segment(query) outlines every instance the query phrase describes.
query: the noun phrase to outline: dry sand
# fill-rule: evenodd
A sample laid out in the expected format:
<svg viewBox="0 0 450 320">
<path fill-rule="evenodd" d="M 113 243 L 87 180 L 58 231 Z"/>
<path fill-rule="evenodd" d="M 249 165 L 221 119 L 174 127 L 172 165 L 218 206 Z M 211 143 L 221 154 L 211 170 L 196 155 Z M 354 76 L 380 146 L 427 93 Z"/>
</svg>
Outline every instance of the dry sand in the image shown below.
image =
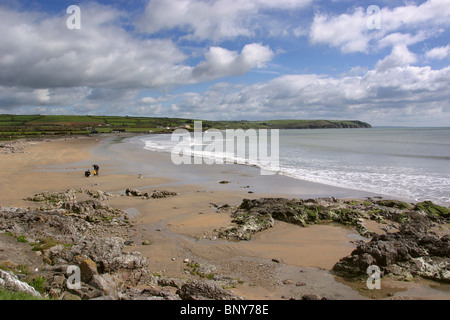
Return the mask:
<svg viewBox="0 0 450 320">
<path fill-rule="evenodd" d="M 239 205 L 244 198 L 259 198 L 268 194 L 249 193 L 247 188 L 210 188 L 200 184 L 177 183 L 175 178 L 145 175 L 139 179 L 137 174 L 123 173 L 115 159 L 104 157 L 98 151 L 107 139 L 89 137 L 46 140 L 42 142 L 29 142 L 22 153 L 0 155 L 0 183 L 2 187 L 0 194 L 0 206 L 30 207 L 31 203 L 22 199 L 44 191 L 59 191 L 81 187 L 105 191 L 119 195 L 108 200 L 108 205 L 128 211 L 138 231 L 132 238 L 135 244 L 126 248 L 130 251 L 139 251 L 147 258 L 151 272 L 172 277 L 189 278 L 194 276 L 187 273 L 185 259 L 198 262 L 203 266 L 209 266 L 214 273 L 238 280 L 238 284 L 231 290 L 249 299 L 279 299 L 293 297 L 298 298 L 305 293 L 314 293 L 336 299 L 365 299 L 363 295 L 347 284 L 337 280 L 328 272 L 339 259 L 349 254 L 354 248 L 355 231 L 332 225 L 317 225 L 304 228 L 279 222 L 271 229 L 258 234 L 250 241 L 232 242 L 213 238 L 214 230 L 229 225 L 231 221 L 230 212 L 217 212 L 216 205 Z M 124 190 L 131 187 L 144 192 L 163 189 L 178 192 L 177 196 L 160 199 L 146 199 L 124 196 Z M 85 178 L 83 172 L 91 168 L 93 163 L 100 163 L 100 176 Z M 390 293 L 405 289 L 405 285 L 390 286 Z M 422 286 L 414 286 L 415 293 L 424 294 Z M 144 240 L 150 240 L 152 245 L 141 245 Z"/>
</svg>

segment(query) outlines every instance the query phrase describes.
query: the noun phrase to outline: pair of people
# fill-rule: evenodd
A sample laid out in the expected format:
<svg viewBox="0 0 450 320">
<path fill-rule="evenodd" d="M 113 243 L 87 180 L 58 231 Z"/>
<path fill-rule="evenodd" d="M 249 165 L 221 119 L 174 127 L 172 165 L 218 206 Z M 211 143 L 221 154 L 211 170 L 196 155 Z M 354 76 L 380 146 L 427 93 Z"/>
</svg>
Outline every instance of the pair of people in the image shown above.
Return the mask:
<svg viewBox="0 0 450 320">
<path fill-rule="evenodd" d="M 93 171 L 93 175 L 96 176 L 99 174 L 99 166 L 96 164 L 93 165 L 94 170 Z M 86 170 L 88 171 L 85 171 L 85 177 L 89 177 L 91 174 L 90 170 Z"/>
</svg>

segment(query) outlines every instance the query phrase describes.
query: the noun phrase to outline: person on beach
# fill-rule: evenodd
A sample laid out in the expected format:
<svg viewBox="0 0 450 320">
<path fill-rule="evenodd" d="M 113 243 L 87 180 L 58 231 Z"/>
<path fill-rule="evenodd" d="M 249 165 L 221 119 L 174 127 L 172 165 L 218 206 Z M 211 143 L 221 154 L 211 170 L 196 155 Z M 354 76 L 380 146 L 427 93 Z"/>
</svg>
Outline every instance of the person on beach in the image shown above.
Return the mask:
<svg viewBox="0 0 450 320">
<path fill-rule="evenodd" d="M 91 174 L 90 170 L 86 170 L 88 171 L 85 171 L 85 177 L 89 177 Z"/>
<path fill-rule="evenodd" d="M 95 176 L 99 174 L 99 166 L 96 164 L 93 165 L 94 169 L 94 173 L 93 171 L 94 175 Z"/>
</svg>

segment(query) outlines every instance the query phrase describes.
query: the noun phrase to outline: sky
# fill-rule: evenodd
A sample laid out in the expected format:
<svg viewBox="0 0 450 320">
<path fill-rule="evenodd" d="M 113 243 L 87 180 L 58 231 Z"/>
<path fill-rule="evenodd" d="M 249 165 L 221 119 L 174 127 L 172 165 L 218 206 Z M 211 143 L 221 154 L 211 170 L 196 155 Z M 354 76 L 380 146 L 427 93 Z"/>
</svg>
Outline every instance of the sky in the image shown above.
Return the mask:
<svg viewBox="0 0 450 320">
<path fill-rule="evenodd" d="M 63 0 L 35 1 L 0 0 L 0 113 L 17 114 L 60 114 L 174 117 L 213 120 L 324 119 L 365 121 L 375 126 L 450 126 L 450 0 L 407 1 L 265 0 L 147 0 L 87 1 Z"/>
</svg>

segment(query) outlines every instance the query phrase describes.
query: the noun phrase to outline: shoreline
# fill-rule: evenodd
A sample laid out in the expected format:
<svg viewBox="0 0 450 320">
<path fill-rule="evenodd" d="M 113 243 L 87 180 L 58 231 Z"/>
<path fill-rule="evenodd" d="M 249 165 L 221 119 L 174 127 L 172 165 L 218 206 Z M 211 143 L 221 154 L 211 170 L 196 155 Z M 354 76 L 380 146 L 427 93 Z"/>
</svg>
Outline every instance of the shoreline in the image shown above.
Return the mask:
<svg viewBox="0 0 450 320">
<path fill-rule="evenodd" d="M 281 174 L 267 175 L 261 175 L 259 167 L 241 164 L 207 164 L 173 165 L 169 153 L 146 150 L 135 142 L 143 135 L 133 135 L 129 137 L 120 137 L 128 143 L 118 144 L 107 150 L 103 148 L 98 149 L 100 154 L 107 151 L 112 156 L 122 156 L 126 154 L 127 158 L 122 161 L 121 170 L 131 174 L 157 174 L 177 180 L 179 184 L 184 184 L 188 181 L 193 184 L 198 184 L 219 190 L 239 190 L 245 188 L 254 193 L 271 196 L 289 197 L 307 199 L 307 198 L 328 197 L 345 198 L 352 199 L 356 198 L 377 197 L 385 199 L 392 199 L 409 202 L 418 202 L 413 199 L 390 196 L 372 192 L 329 185 L 300 179 Z M 137 166 L 133 169 L 127 167 L 126 159 L 133 161 Z M 227 182 L 219 186 L 220 181 Z"/>
<path fill-rule="evenodd" d="M 231 221 L 230 213 L 217 213 L 217 206 L 238 205 L 245 198 L 279 197 L 298 198 L 293 196 L 297 192 L 308 190 L 309 194 L 303 193 L 305 198 L 329 197 L 356 199 L 364 199 L 356 191 L 303 182 L 284 176 L 259 176 L 254 173 L 260 169 L 239 165 L 230 165 L 224 170 L 211 165 L 190 166 L 186 168 L 176 167 L 167 161 L 171 156 L 136 149 L 128 144 L 118 143 L 127 137 L 120 135 L 114 137 L 82 137 L 31 143 L 26 146 L 23 153 L 2 156 L 1 181 L 4 185 L 9 182 L 10 188 L 0 194 L 0 206 L 27 207 L 31 205 L 25 198 L 44 191 L 62 191 L 72 188 L 91 188 L 118 195 L 105 201 L 109 206 L 127 211 L 137 230 L 133 238 L 134 245 L 125 247 L 126 251 L 139 251 L 147 259 L 151 271 L 172 277 L 193 278 L 186 271 L 185 258 L 209 266 L 218 273 L 239 275 L 242 283 L 231 290 L 249 299 L 280 299 L 292 296 L 299 296 L 301 292 L 311 292 L 332 298 L 353 299 L 367 299 L 348 284 L 339 283 L 328 271 L 341 258 L 351 253 L 356 246 L 353 242 L 357 237 L 355 230 L 331 225 L 316 225 L 305 228 L 279 222 L 272 228 L 260 233 L 248 242 L 233 242 L 217 239 L 211 240 L 213 230 L 229 225 Z M 135 188 L 141 191 L 163 189 L 178 192 L 177 196 L 164 199 L 145 200 L 139 197 L 123 197 L 125 188 Z M 83 172 L 95 163 L 100 164 L 100 176 L 84 178 Z M 433 294 L 419 284 L 413 289 L 428 295 Z M 151 240 L 151 245 L 140 245 L 145 240 Z M 307 283 L 303 286 L 296 286 L 291 283 Z M 274 189 L 292 192 L 273 192 Z M 270 185 L 261 185 L 271 179 Z M 220 184 L 224 179 L 231 183 Z M 273 263 L 274 258 L 283 263 Z M 239 270 L 243 265 L 249 270 Z M 131 161 L 139 157 L 139 163 Z"/>
</svg>

